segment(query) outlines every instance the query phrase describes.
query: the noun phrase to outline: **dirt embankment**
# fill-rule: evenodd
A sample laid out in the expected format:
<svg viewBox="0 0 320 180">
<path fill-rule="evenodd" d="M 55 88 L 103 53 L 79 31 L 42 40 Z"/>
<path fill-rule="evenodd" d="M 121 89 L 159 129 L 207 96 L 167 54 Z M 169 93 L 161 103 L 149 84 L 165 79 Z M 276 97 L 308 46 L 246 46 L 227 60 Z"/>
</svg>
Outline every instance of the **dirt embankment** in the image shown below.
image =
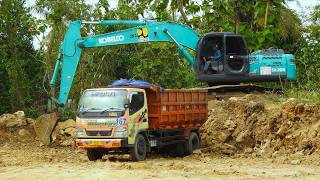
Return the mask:
<svg viewBox="0 0 320 180">
<path fill-rule="evenodd" d="M 209 102 L 209 120 L 202 126 L 201 133 L 203 142 L 206 147 L 202 151 L 212 153 L 219 153 L 228 155 L 243 154 L 250 154 L 254 156 L 272 157 L 285 156 L 296 158 L 306 158 L 317 161 L 320 156 L 320 103 L 300 102 L 290 99 L 285 102 L 275 102 L 275 99 L 271 99 L 266 96 L 247 95 L 243 97 L 233 97 L 226 101 L 217 101 L 213 100 Z M 312 157 L 319 157 L 315 159 Z"/>
</svg>

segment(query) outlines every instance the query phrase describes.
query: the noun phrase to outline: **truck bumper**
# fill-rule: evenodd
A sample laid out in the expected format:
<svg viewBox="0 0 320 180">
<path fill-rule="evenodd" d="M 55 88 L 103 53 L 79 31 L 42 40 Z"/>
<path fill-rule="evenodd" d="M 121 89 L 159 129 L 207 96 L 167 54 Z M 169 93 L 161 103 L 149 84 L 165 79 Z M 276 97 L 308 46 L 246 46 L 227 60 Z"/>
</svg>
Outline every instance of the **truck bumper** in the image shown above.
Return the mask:
<svg viewBox="0 0 320 180">
<path fill-rule="evenodd" d="M 128 142 L 127 139 L 77 139 L 76 141 L 76 145 L 81 148 L 113 148 L 126 147 L 128 146 Z"/>
</svg>

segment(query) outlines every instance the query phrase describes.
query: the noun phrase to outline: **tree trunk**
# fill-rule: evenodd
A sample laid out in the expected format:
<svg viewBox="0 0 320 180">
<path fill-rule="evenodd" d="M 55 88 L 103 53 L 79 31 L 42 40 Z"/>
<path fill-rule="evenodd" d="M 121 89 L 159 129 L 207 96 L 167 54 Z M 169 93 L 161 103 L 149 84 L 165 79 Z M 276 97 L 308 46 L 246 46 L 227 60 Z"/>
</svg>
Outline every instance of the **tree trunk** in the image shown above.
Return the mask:
<svg viewBox="0 0 320 180">
<path fill-rule="evenodd" d="M 175 12 L 176 11 L 172 11 L 172 20 L 175 21 L 176 21 Z"/>
<path fill-rule="evenodd" d="M 268 17 L 268 13 L 270 4 L 270 0 L 267 0 L 266 3 L 266 8 L 264 22 L 264 28 L 266 28 L 267 24 Z"/>
<path fill-rule="evenodd" d="M 49 81 L 50 79 L 51 78 L 53 74 L 53 70 L 51 60 L 52 51 L 54 42 L 54 37 L 55 25 L 53 25 L 53 27 L 50 33 L 49 34 L 49 40 L 48 49 L 46 55 L 46 62 L 48 66 L 49 71 L 48 76 Z"/>
<path fill-rule="evenodd" d="M 233 25 L 235 25 L 234 29 L 235 27 L 234 32 L 237 34 L 239 32 L 239 28 L 240 22 L 239 12 L 237 11 L 236 10 L 235 19 L 235 24 Z"/>
<path fill-rule="evenodd" d="M 178 0 L 178 8 L 180 12 L 184 22 L 185 23 L 189 22 L 188 21 L 188 20 L 183 8 L 183 0 Z"/>
<path fill-rule="evenodd" d="M 240 22 L 239 24 L 239 19 L 240 18 L 236 17 L 235 28 L 235 33 L 238 34 L 239 32 L 239 28 Z"/>
<path fill-rule="evenodd" d="M 53 49 L 55 41 L 55 37 L 56 30 L 58 30 L 57 24 L 53 24 L 52 29 L 49 35 L 49 42 L 47 51 L 46 56 L 46 62 L 48 66 L 49 71 L 48 76 L 49 83 L 50 83 L 53 73 L 54 69 L 54 65 L 53 67 L 52 64 L 53 58 L 52 60 Z M 55 97 L 56 93 L 56 87 L 52 88 L 51 86 L 49 94 L 50 97 Z M 50 106 L 51 109 L 48 109 L 49 112 L 56 110 L 56 103 L 51 103 Z"/>
<path fill-rule="evenodd" d="M 19 110 L 24 107 L 25 103 L 23 102 L 25 102 L 22 95 L 21 86 L 21 80 L 19 75 L 20 73 L 21 68 L 19 66 L 16 55 L 14 55 L 14 58 L 10 60 L 14 62 L 12 62 L 11 77 L 11 87 L 14 91 L 15 92 L 10 95 L 14 97 L 11 98 L 15 100 L 14 101 L 12 104 L 12 110 L 15 111 Z M 17 50 L 13 50 L 14 53 Z"/>
<path fill-rule="evenodd" d="M 13 23 L 8 26 L 8 29 L 10 29 L 10 31 L 8 31 L 8 50 L 10 55 L 9 58 L 9 62 L 7 67 L 7 71 L 10 79 L 10 94 L 12 103 L 11 104 L 11 110 L 14 111 L 19 110 L 24 107 L 25 102 L 23 98 L 21 86 L 22 82 L 23 83 L 21 78 L 19 75 L 21 70 L 18 59 L 18 52 L 17 45 L 14 43 L 17 42 L 15 32 L 17 32 L 17 28 L 15 23 Z"/>
<path fill-rule="evenodd" d="M 239 2 L 237 1 L 234 7 L 235 17 L 235 29 L 234 31 L 236 34 L 239 33 L 240 20 L 241 14 Z"/>
</svg>

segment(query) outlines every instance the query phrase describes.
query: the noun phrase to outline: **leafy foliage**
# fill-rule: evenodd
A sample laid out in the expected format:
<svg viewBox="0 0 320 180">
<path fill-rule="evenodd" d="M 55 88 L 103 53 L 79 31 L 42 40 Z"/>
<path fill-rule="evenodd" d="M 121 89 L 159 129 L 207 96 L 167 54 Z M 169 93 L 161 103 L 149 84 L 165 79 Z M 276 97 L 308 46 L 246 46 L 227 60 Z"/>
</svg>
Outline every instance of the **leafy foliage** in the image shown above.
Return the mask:
<svg viewBox="0 0 320 180">
<path fill-rule="evenodd" d="M 1 21 L 0 26 L 0 75 L 1 82 L 0 89 L 4 91 L 0 92 L 1 103 L 0 113 L 8 111 L 15 111 L 23 108 L 32 106 L 33 100 L 36 95 L 32 92 L 37 92 L 41 86 L 39 82 L 44 69 L 41 63 L 37 59 L 37 54 L 32 45 L 32 38 L 33 32 L 32 32 L 34 20 L 31 16 L 28 9 L 24 7 L 24 1 L 20 0 L 7 0 L 1 2 L 0 11 L 0 17 Z"/>
<path fill-rule="evenodd" d="M 296 56 L 298 68 L 298 75 L 299 73 L 297 84 L 300 89 L 318 91 L 320 90 L 320 75 L 319 77 L 320 71 L 320 5 L 317 5 L 314 10 L 311 17 L 311 24 L 304 29 L 304 36 L 299 43 L 299 47 L 300 47 L 297 51 Z"/>
</svg>

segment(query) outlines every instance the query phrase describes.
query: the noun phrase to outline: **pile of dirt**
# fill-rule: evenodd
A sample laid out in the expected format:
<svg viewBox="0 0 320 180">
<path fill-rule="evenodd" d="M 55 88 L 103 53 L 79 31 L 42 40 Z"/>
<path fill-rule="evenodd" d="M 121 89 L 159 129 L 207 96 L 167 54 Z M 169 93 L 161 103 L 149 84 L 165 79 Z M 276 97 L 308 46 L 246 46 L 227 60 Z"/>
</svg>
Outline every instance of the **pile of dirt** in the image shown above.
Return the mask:
<svg viewBox="0 0 320 180">
<path fill-rule="evenodd" d="M 35 120 L 31 118 L 26 118 L 25 113 L 22 111 L 18 111 L 12 114 L 4 114 L 0 116 L 0 131 L 1 135 L 0 138 L 0 142 L 16 141 L 25 142 L 33 141 L 34 140 L 36 136 L 35 132 L 33 128 L 33 124 Z"/>
<path fill-rule="evenodd" d="M 75 147 L 76 128 L 74 119 L 70 119 L 63 122 L 58 122 L 57 124 L 57 119 L 54 113 L 50 114 L 46 114 L 42 115 L 36 119 L 26 118 L 25 114 L 22 110 L 12 114 L 4 114 L 0 116 L 0 132 L 1 134 L 0 139 L 0 143 L 13 142 L 26 142 L 24 143 L 37 142 L 41 146 L 45 145 L 56 146 L 70 146 Z"/>
<path fill-rule="evenodd" d="M 233 97 L 226 101 L 217 101 L 215 100 L 209 101 L 209 116 L 208 121 L 201 127 L 201 134 L 203 143 L 206 147 L 203 151 L 213 153 L 220 153 L 230 155 L 241 153 L 272 157 L 291 154 L 304 156 L 305 155 L 320 154 L 320 103 L 303 102 L 290 99 L 284 102 L 275 101 L 264 96 L 247 95 L 243 97 Z"/>
<path fill-rule="evenodd" d="M 72 119 L 70 119 L 63 122 L 58 122 L 57 126 L 54 129 L 51 135 L 52 139 L 52 146 L 56 145 L 59 146 L 70 146 L 75 147 L 76 131 L 77 133 L 76 125 L 75 121 Z"/>
</svg>

